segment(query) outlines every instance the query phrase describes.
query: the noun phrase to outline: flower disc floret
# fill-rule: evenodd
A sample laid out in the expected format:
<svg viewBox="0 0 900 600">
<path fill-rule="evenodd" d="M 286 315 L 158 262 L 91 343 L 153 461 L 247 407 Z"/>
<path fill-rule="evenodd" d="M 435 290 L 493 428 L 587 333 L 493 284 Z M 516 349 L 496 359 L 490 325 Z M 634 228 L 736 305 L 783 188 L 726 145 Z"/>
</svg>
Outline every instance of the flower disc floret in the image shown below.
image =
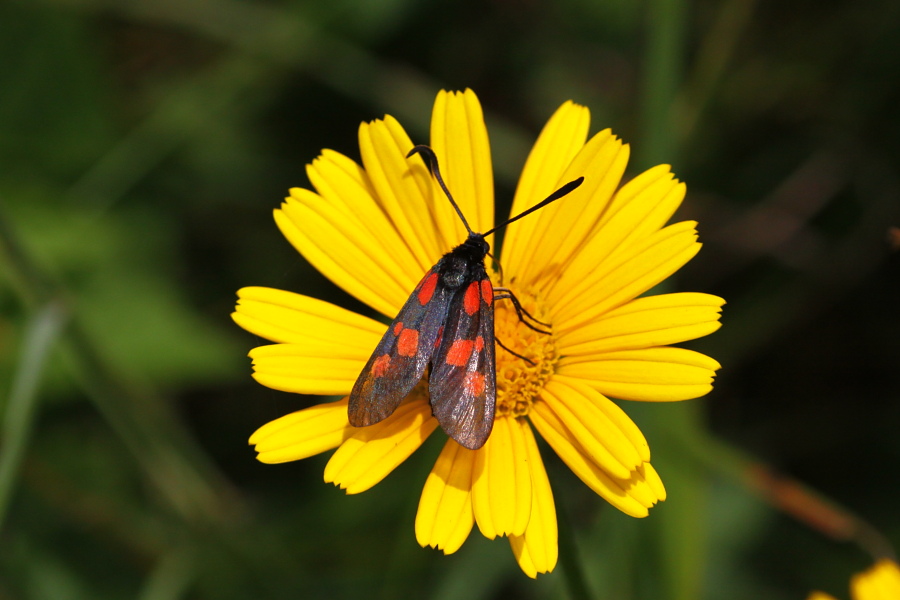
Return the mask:
<svg viewBox="0 0 900 600">
<path fill-rule="evenodd" d="M 498 416 L 524 417 L 530 413 L 533 402 L 540 397 L 540 392 L 553 375 L 559 357 L 551 324 L 546 321 L 546 312 L 536 293 L 530 290 L 523 290 L 511 283 L 508 288 L 514 293 L 524 311 L 535 319 L 519 315 L 511 301 L 502 299 L 495 304 L 495 337 L 507 348 L 498 347 L 496 358 L 497 388 L 497 403 L 496 412 Z"/>
</svg>

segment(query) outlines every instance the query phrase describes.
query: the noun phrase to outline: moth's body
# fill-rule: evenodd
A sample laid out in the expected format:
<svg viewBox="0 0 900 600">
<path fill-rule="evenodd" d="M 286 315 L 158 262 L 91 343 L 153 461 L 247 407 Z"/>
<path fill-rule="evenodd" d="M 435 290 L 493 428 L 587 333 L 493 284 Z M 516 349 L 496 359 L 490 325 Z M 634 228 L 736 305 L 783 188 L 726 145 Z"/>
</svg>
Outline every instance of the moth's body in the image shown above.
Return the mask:
<svg viewBox="0 0 900 600">
<path fill-rule="evenodd" d="M 434 269 L 437 273 L 442 283 L 450 289 L 456 289 L 473 280 L 480 280 L 487 277 L 484 260 L 490 249 L 489 245 L 480 234 L 469 235 L 465 241 L 446 254 L 439 260 Z"/>
<path fill-rule="evenodd" d="M 351 425 L 359 427 L 374 424 L 390 416 L 423 376 L 430 365 L 429 392 L 433 414 L 446 432 L 463 446 L 476 450 L 484 444 L 492 428 L 496 396 L 493 324 L 493 290 L 484 262 L 490 247 L 481 234 L 472 234 L 465 241 L 443 256 L 419 283 L 385 334 L 354 386 L 350 396 L 348 412 Z"/>
<path fill-rule="evenodd" d="M 484 233 L 473 232 L 440 175 L 435 154 L 428 146 L 415 146 L 407 157 L 420 153 L 427 160 L 432 172 L 469 233 L 468 238 L 445 255 L 426 273 L 389 327 L 356 381 L 349 397 L 348 416 L 351 425 L 359 427 L 375 424 L 390 416 L 421 379 L 429 367 L 429 394 L 432 411 L 444 431 L 459 444 L 470 449 L 478 449 L 487 441 L 493 425 L 496 397 L 494 318 L 494 290 L 485 267 L 485 259 L 490 249 L 486 236 L 567 194 L 582 183 L 583 177 L 569 182 L 538 204 Z M 521 319 L 524 311 L 507 289 L 501 297 L 512 300 Z"/>
</svg>

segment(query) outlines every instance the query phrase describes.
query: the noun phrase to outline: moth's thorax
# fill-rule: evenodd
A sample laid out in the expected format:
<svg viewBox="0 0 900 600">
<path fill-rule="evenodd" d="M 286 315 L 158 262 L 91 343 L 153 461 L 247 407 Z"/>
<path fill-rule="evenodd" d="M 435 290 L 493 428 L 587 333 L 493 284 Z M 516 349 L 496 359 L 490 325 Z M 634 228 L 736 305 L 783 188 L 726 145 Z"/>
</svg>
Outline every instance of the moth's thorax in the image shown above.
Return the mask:
<svg viewBox="0 0 900 600">
<path fill-rule="evenodd" d="M 484 260 L 490 248 L 489 244 L 478 234 L 472 234 L 464 242 L 442 257 L 437 265 L 437 270 L 442 283 L 447 287 L 451 289 L 459 288 L 467 282 L 480 278 L 485 271 Z"/>
</svg>

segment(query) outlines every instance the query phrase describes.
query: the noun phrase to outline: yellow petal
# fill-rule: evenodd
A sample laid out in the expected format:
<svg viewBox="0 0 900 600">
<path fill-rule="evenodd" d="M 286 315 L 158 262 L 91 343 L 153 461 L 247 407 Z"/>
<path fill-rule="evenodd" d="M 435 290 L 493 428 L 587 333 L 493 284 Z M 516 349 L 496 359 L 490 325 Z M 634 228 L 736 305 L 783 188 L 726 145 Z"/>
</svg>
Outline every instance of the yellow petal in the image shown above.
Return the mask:
<svg viewBox="0 0 900 600">
<path fill-rule="evenodd" d="M 608 396 L 625 400 L 654 401 L 677 401 L 695 398 L 707 394 L 711 389 L 715 373 L 720 367 L 718 362 L 702 354 L 682 348 L 661 347 L 607 353 L 589 360 L 579 356 L 561 358 L 556 371 L 563 376 L 582 379 L 587 384 Z"/>
<path fill-rule="evenodd" d="M 253 359 L 254 372 L 253 377 L 260 383 L 268 387 L 287 392 L 308 394 L 337 395 L 348 394 L 365 364 L 367 357 L 349 359 L 324 356 L 318 356 L 305 345 L 283 344 L 276 344 L 254 348 L 248 355 Z"/>
<path fill-rule="evenodd" d="M 463 92 L 439 92 L 435 101 L 431 123 L 431 145 L 437 156 L 442 174 L 446 184 L 474 232 L 484 232 L 493 227 L 493 211 L 494 205 L 493 176 L 489 140 L 480 103 L 473 90 L 467 89 Z M 435 219 L 442 234 L 445 246 L 448 250 L 466 239 L 467 233 L 461 221 L 444 195 L 435 182 L 433 189 Z M 488 244 L 492 243 L 492 235 L 487 238 Z"/>
<path fill-rule="evenodd" d="M 701 337 L 718 329 L 721 325 L 719 321 L 724 300 L 712 295 L 697 293 L 676 293 L 638 298 L 619 307 L 590 322 L 569 330 L 557 336 L 557 346 L 561 355 L 595 355 L 606 352 L 669 345 Z"/>
<path fill-rule="evenodd" d="M 808 596 L 807 600 L 837 600 L 832 596 L 823 592 L 815 591 Z"/>
<path fill-rule="evenodd" d="M 569 288 L 575 283 L 579 283 L 585 273 L 591 273 L 611 260 L 613 265 L 621 261 L 614 260 L 618 254 L 658 231 L 672 215 L 684 196 L 684 185 L 677 182 L 667 168 L 663 169 L 657 168 L 644 173 L 625 185 L 610 203 L 608 208 L 590 230 L 590 237 L 580 244 L 569 260 L 559 266 L 552 279 L 547 292 L 549 304 L 557 303 L 570 292 Z M 559 236 L 568 236 L 567 231 L 558 231 Z"/>
<path fill-rule="evenodd" d="M 418 448 L 437 426 L 437 421 L 431 414 L 431 406 L 422 399 L 401 404 L 391 417 L 373 425 L 356 429 L 354 434 L 341 445 L 331 458 L 326 466 L 324 477 L 325 481 L 334 483 L 349 494 L 356 494 L 367 490 L 379 482 Z"/>
<path fill-rule="evenodd" d="M 647 479 L 647 472 L 646 468 L 650 463 L 646 463 L 633 472 L 630 482 L 637 485 L 631 485 L 628 492 L 646 508 L 651 508 L 659 501 L 664 499 L 664 496 L 660 497 L 656 494 L 657 486 L 655 481 L 652 485 Z M 658 478 L 654 469 L 651 473 Z M 657 482 L 661 485 L 661 479 Z"/>
<path fill-rule="evenodd" d="M 323 149 L 321 155 L 307 166 L 307 173 L 316 190 L 324 197 L 335 202 L 346 206 L 349 212 L 364 211 L 364 215 L 379 218 L 380 211 L 372 211 L 368 206 L 373 204 L 377 207 L 378 203 L 375 191 L 363 167 L 352 159 L 338 152 L 328 149 Z"/>
<path fill-rule="evenodd" d="M 628 161 L 629 149 L 607 129 L 593 136 L 575 157 L 560 178 L 559 186 L 584 175 L 584 182 L 573 192 L 526 218 L 534 221 L 529 240 L 520 246 L 523 257 L 514 271 L 510 269 L 509 277 L 537 283 L 546 279 L 556 280 L 572 257 L 592 234 L 605 210 L 622 176 Z M 517 235 L 517 224 L 511 226 L 510 235 Z"/>
<path fill-rule="evenodd" d="M 511 549 L 521 570 L 530 578 L 537 579 L 538 571 L 532 558 L 528 547 L 525 543 L 524 536 L 518 536 L 510 535 L 509 540 Z"/>
<path fill-rule="evenodd" d="M 635 517 L 644 517 L 648 515 L 648 508 L 654 503 L 648 498 L 655 498 L 653 487 L 648 484 L 641 470 L 633 472 L 629 479 L 623 480 L 612 478 L 588 457 L 581 446 L 571 433 L 553 413 L 546 402 L 535 402 L 529 417 L 541 435 L 573 472 L 591 489 L 621 511 Z"/>
<path fill-rule="evenodd" d="M 383 209 L 395 225 L 405 243 L 417 261 L 422 274 L 434 264 L 446 250 L 443 246 L 437 226 L 432 217 L 431 208 L 437 199 L 433 197 L 432 180 L 427 168 L 419 155 L 405 158 L 414 145 L 399 123 L 389 115 L 385 119 L 362 124 L 359 130 L 359 140 L 363 164 Z"/>
<path fill-rule="evenodd" d="M 561 177 L 575 156 L 585 144 L 590 124 L 590 114 L 587 108 L 568 101 L 557 110 L 544 127 L 529 155 L 520 177 L 510 215 L 516 215 L 544 199 L 557 189 Z M 506 234 L 502 256 L 504 269 L 511 274 L 517 273 L 523 267 L 525 251 L 533 238 L 532 233 L 536 225 L 535 221 L 526 217 L 512 225 Z"/>
<path fill-rule="evenodd" d="M 593 462 L 614 478 L 625 479 L 629 478 L 631 473 L 644 462 L 638 450 L 621 430 L 604 413 L 599 407 L 577 390 L 558 381 L 551 380 L 541 392 L 542 398 L 556 417 L 570 432 Z"/>
<path fill-rule="evenodd" d="M 628 230 L 626 240 L 639 240 L 655 232 L 665 225 L 683 201 L 687 187 L 673 176 L 668 165 L 658 165 L 642 173 L 625 184 L 615 195 L 598 227 L 598 234 L 606 234 L 612 227 L 614 222 Z M 628 246 L 626 241 L 622 246 Z"/>
<path fill-rule="evenodd" d="M 853 600 L 895 600 L 900 597 L 900 568 L 894 560 L 882 559 L 871 568 L 864 572 L 856 575 L 851 579 L 851 593 Z"/>
<path fill-rule="evenodd" d="M 403 301 L 399 287 L 383 277 L 376 271 L 361 274 L 358 263 L 354 262 L 362 253 L 353 241 L 347 246 L 337 243 L 334 237 L 338 235 L 333 227 L 309 210 L 304 208 L 296 199 L 288 197 L 282 205 L 282 209 L 274 211 L 275 222 L 284 236 L 315 268 L 348 293 L 385 315 L 392 316 L 398 311 Z"/>
<path fill-rule="evenodd" d="M 522 536 L 513 535 L 509 537 L 512 550 L 520 566 L 525 573 L 533 578 L 539 573 L 547 573 L 553 570 L 558 560 L 558 532 L 554 500 L 548 477 L 541 458 L 536 441 L 530 427 L 525 427 L 526 437 L 526 445 L 531 476 L 533 493 L 531 514 L 527 528 Z"/>
<path fill-rule="evenodd" d="M 370 287 L 375 287 L 381 296 L 396 303 L 399 308 L 415 284 L 415 280 L 407 273 L 399 268 L 384 270 L 381 256 L 384 252 L 384 242 L 372 236 L 358 218 L 348 216 L 341 206 L 330 203 L 317 194 L 303 188 L 291 188 L 291 195 L 282 205 L 281 211 L 308 240 L 335 262 L 339 264 L 356 280 L 364 282 Z M 306 254 L 302 246 L 299 250 Z"/>
<path fill-rule="evenodd" d="M 337 401 L 318 405 L 289 414 L 263 425 L 251 436 L 249 443 L 255 446 L 258 461 L 271 464 L 299 460 L 337 447 L 353 433 L 354 429 L 349 424 L 347 414 L 347 398 Z"/>
<path fill-rule="evenodd" d="M 667 497 L 667 493 L 660 477 L 655 469 L 649 462 L 643 463 L 643 474 L 646 481 L 657 501 L 664 501 Z"/>
<path fill-rule="evenodd" d="M 640 429 L 631 419 L 620 406 L 588 385 L 583 380 L 562 376 L 556 373 L 551 381 L 555 384 L 562 384 L 571 388 L 590 401 L 608 418 L 627 439 L 629 444 L 637 451 L 641 459 L 645 463 L 649 462 L 651 458 L 649 446 L 647 441 Z"/>
<path fill-rule="evenodd" d="M 502 417 L 495 420 L 492 432 L 486 444 L 476 452 L 475 467 L 473 477 L 473 507 L 476 521 L 482 534 L 491 539 L 499 535 L 521 535 L 527 526 L 531 511 L 532 488 L 524 430 L 528 425 L 513 417 Z"/>
<path fill-rule="evenodd" d="M 475 452 L 461 446 L 449 438 L 444 447 L 426 481 L 419 503 L 415 524 L 416 539 L 421 546 L 431 546 L 440 550 L 449 555 L 459 549 L 469 534 L 474 524 L 471 491 Z"/>
<path fill-rule="evenodd" d="M 312 353 L 322 356 L 367 360 L 386 329 L 384 324 L 324 301 L 290 292 L 260 287 L 247 287 L 238 291 L 239 300 L 232 318 L 246 330 L 272 341 L 307 346 Z"/>
<path fill-rule="evenodd" d="M 552 304 L 548 301 L 555 330 L 562 334 L 594 319 L 598 316 L 633 299 L 664 280 L 696 255 L 701 245 L 696 242 L 695 222 L 685 222 L 670 226 L 630 246 L 627 251 L 617 253 L 614 259 L 591 265 L 585 264 L 580 268 L 567 270 L 566 275 L 570 287 L 563 298 Z"/>
<path fill-rule="evenodd" d="M 354 224 L 354 229 L 380 248 L 391 248 L 390 252 L 378 253 L 378 265 L 406 289 L 411 289 L 417 281 L 417 274 L 422 270 L 400 233 L 381 208 L 369 179 L 362 167 L 347 157 L 334 151 L 324 150 L 322 154 L 307 167 L 307 173 L 311 182 L 328 207 L 334 214 L 334 219 Z"/>
</svg>

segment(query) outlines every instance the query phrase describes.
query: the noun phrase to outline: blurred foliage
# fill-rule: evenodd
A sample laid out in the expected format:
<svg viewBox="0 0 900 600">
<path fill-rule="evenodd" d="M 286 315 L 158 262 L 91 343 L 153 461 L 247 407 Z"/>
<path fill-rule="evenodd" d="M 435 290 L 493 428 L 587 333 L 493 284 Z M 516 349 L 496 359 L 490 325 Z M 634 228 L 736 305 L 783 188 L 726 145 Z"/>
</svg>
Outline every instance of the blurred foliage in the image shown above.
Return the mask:
<svg viewBox="0 0 900 600">
<path fill-rule="evenodd" d="M 566 573 L 577 565 L 593 598 L 801 599 L 814 587 L 844 596 L 849 576 L 872 560 L 857 546 L 831 540 L 764 501 L 747 477 L 748 455 L 794 477 L 865 519 L 896 544 L 900 537 L 900 447 L 899 258 L 886 236 L 900 221 L 900 5 L 884 0 L 813 2 L 618 0 L 364 1 L 250 0 L 19 0 L 0 3 L 0 370 L 2 414 L 0 521 L 0 599 L 424 597 L 439 598 L 569 598 Z M 421 142 L 438 88 L 475 88 L 487 111 L 501 203 L 508 202 L 521 164 L 538 129 L 556 106 L 570 98 L 591 108 L 595 130 L 609 126 L 635 149 L 632 173 L 655 162 L 669 161 L 690 190 L 680 218 L 697 218 L 706 248 L 679 276 L 678 289 L 714 292 L 728 299 L 722 331 L 692 345 L 724 363 L 716 390 L 705 400 L 677 405 L 625 406 L 648 436 L 670 497 L 645 520 L 627 518 L 604 504 L 553 459 L 548 460 L 559 509 L 574 534 L 564 547 L 568 563 L 534 583 L 519 572 L 504 541 L 488 542 L 475 533 L 453 557 L 417 548 L 412 525 L 421 486 L 439 447 L 434 439 L 376 488 L 353 498 L 320 482 L 326 456 L 276 467 L 257 464 L 245 440 L 258 425 L 314 401 L 261 388 L 250 379 L 246 351 L 260 342 L 229 323 L 235 289 L 249 284 L 293 289 L 366 312 L 296 255 L 276 230 L 270 213 L 291 186 L 308 185 L 302 166 L 326 146 L 356 157 L 356 124 L 390 112 Z"/>
</svg>

